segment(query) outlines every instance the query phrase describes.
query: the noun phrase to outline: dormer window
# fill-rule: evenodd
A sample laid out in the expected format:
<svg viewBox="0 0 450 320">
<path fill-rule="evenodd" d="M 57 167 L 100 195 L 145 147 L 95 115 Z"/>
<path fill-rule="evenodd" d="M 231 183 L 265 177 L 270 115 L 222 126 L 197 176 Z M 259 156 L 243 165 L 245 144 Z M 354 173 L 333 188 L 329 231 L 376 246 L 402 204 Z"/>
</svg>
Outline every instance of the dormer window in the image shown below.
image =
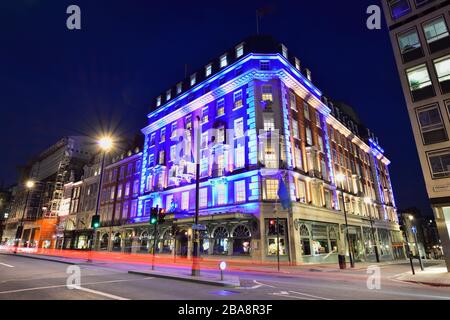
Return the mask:
<svg viewBox="0 0 450 320">
<path fill-rule="evenodd" d="M 220 67 L 222 68 L 227 66 L 228 64 L 227 56 L 226 54 L 220 57 Z"/>
<path fill-rule="evenodd" d="M 171 98 L 171 90 L 168 90 L 166 93 L 166 101 L 169 101 Z"/>
<path fill-rule="evenodd" d="M 297 70 L 301 70 L 301 66 L 300 61 L 298 58 L 295 58 L 295 67 Z"/>
<path fill-rule="evenodd" d="M 177 84 L 176 90 L 177 94 L 180 94 L 182 91 L 182 82 L 181 82 Z"/>
<path fill-rule="evenodd" d="M 312 75 L 310 70 L 309 69 L 305 69 L 307 79 L 310 81 L 312 81 Z"/>
<path fill-rule="evenodd" d="M 288 50 L 286 46 L 282 45 L 282 54 L 287 60 L 288 58 Z"/>
<path fill-rule="evenodd" d="M 244 44 L 242 43 L 238 45 L 235 50 L 236 54 L 236 58 L 241 58 L 239 57 L 243 56 L 244 52 Z"/>
<path fill-rule="evenodd" d="M 162 97 L 160 95 L 157 99 L 156 104 L 157 107 L 161 106 L 162 101 Z"/>
<path fill-rule="evenodd" d="M 205 76 L 207 77 L 211 75 L 212 73 L 212 64 L 210 64 L 206 66 L 205 69 Z"/>
<path fill-rule="evenodd" d="M 191 75 L 190 80 L 190 85 L 193 86 L 196 84 L 196 74 L 192 74 L 194 75 Z"/>
</svg>

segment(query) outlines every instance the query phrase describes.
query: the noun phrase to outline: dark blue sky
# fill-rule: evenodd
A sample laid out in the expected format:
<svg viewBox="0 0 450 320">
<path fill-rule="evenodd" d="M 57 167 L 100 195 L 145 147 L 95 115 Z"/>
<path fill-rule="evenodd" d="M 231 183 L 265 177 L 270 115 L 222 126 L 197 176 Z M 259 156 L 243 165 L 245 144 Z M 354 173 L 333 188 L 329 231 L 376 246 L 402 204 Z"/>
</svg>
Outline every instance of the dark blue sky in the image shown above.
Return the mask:
<svg viewBox="0 0 450 320">
<path fill-rule="evenodd" d="M 119 136 L 133 135 L 146 124 L 146 114 L 155 96 L 184 77 L 184 65 L 189 64 L 191 70 L 196 69 L 242 39 L 255 32 L 255 9 L 271 3 L 275 10 L 261 21 L 261 32 L 271 34 L 287 45 L 288 49 L 302 60 L 302 64 L 312 70 L 313 81 L 322 91 L 336 100 L 342 100 L 353 106 L 365 124 L 378 135 L 381 143 L 392 162 L 391 169 L 394 190 L 399 208 L 418 206 L 426 213 L 430 212 L 416 150 L 386 26 L 380 31 L 371 31 L 366 28 L 366 8 L 372 4 L 378 4 L 379 0 L 338 1 L 332 0 L 308 1 L 218 1 L 70 0 L 16 0 L 0 2 L 0 146 L 1 154 L 0 179 L 9 184 L 16 181 L 16 166 L 25 162 L 32 156 L 65 135 L 84 134 L 93 136 L 102 128 L 113 128 Z M 82 31 L 69 31 L 66 27 L 66 7 L 71 4 L 78 4 L 82 11 Z"/>
</svg>

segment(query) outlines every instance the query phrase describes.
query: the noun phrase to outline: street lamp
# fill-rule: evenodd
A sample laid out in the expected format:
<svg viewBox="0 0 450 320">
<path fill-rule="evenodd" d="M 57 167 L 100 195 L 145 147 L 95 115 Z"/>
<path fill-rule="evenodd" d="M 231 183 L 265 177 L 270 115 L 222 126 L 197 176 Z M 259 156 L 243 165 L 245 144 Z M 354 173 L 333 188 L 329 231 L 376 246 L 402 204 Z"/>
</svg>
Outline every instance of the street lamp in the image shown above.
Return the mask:
<svg viewBox="0 0 450 320">
<path fill-rule="evenodd" d="M 27 190 L 26 197 L 23 210 L 22 216 L 20 222 L 20 224 L 17 229 L 16 233 L 14 250 L 14 254 L 17 254 L 17 250 L 22 236 L 24 225 L 24 221 L 28 202 L 30 193 L 33 188 L 34 188 L 35 184 L 35 182 L 31 180 L 29 180 L 25 182 L 25 186 Z"/>
<path fill-rule="evenodd" d="M 198 115 L 196 118 L 195 134 L 194 132 L 195 137 L 196 159 L 195 157 L 196 165 L 196 200 L 195 219 L 195 223 L 196 229 L 193 234 L 193 261 L 192 268 L 191 272 L 192 276 L 200 276 L 200 265 L 198 260 L 200 255 L 200 236 L 198 228 L 199 218 L 199 210 L 200 200 L 199 196 L 200 190 L 200 153 L 201 135 L 201 131 L 200 118 Z"/>
<path fill-rule="evenodd" d="M 421 257 L 420 250 L 418 242 L 417 233 L 417 227 L 414 222 L 414 217 L 413 215 L 409 215 L 408 217 L 411 222 L 411 230 L 414 236 L 415 243 L 417 250 L 419 262 L 422 272 L 424 269 L 423 262 Z"/>
<path fill-rule="evenodd" d="M 381 262 L 380 261 L 377 243 L 375 236 L 375 234 L 373 224 L 373 220 L 371 212 L 371 210 L 369 210 L 369 217 L 371 228 L 372 238 L 373 236 L 375 254 L 377 263 Z M 366 197 L 365 196 L 364 201 L 367 206 L 371 206 L 373 203 L 371 198 L 370 197 Z"/>
<path fill-rule="evenodd" d="M 99 183 L 97 195 L 97 199 L 95 215 L 92 220 L 96 223 L 92 223 L 92 227 L 94 228 L 93 236 L 92 237 L 92 241 L 89 246 L 89 251 L 92 251 L 92 247 L 95 242 L 95 230 L 98 226 L 99 216 L 100 201 L 102 185 L 103 181 L 106 154 L 112 150 L 114 146 L 114 141 L 112 137 L 108 135 L 100 138 L 97 142 L 99 148 L 102 152 L 102 158 L 101 163 Z M 90 261 L 90 258 L 87 260 Z"/>
<path fill-rule="evenodd" d="M 345 205 L 344 190 L 345 189 L 341 188 L 336 184 L 337 189 L 340 191 L 342 199 L 344 216 L 345 217 L 346 235 L 347 242 L 349 250 L 349 256 L 351 268 L 354 268 L 354 262 L 353 258 L 352 247 L 350 242 L 349 231 L 347 214 Z M 336 181 L 340 184 L 341 184 L 345 181 L 346 177 L 344 174 L 340 173 L 336 175 Z"/>
</svg>

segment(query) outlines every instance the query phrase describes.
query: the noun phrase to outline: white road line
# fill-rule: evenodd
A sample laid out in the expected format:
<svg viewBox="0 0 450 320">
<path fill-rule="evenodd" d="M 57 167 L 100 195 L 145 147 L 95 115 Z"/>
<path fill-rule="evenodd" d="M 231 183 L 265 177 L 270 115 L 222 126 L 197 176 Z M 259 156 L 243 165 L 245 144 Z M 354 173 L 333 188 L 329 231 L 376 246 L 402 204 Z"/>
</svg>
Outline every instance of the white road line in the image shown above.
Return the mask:
<svg viewBox="0 0 450 320">
<path fill-rule="evenodd" d="M 304 293 L 302 293 L 294 291 L 288 291 L 291 293 L 302 295 L 313 298 L 324 300 L 331 300 L 333 299 L 323 298 L 325 297 L 316 296 Z"/>
<path fill-rule="evenodd" d="M 114 295 L 99 291 L 82 287 L 74 287 L 74 289 L 87 292 L 90 293 L 102 296 L 115 300 L 131 300 L 129 299 Z"/>
<path fill-rule="evenodd" d="M 43 290 L 50 289 L 67 287 L 67 285 L 57 285 L 53 286 L 39 287 L 31 288 L 21 289 L 5 291 L 1 291 L 0 294 L 6 294 L 23 292 L 32 291 Z M 87 285 L 106 284 L 110 283 L 127 282 L 139 280 L 153 279 L 153 277 L 145 277 L 147 278 L 139 279 L 121 280 L 117 280 L 98 282 L 96 282 L 81 284 L 85 286 Z"/>
<path fill-rule="evenodd" d="M 9 268 L 14 268 L 14 266 L 8 264 L 2 263 L 0 263 L 0 265 L 2 265 Z"/>
<path fill-rule="evenodd" d="M 304 297 L 295 296 L 291 295 L 288 295 L 280 293 L 273 293 L 274 296 L 277 296 L 285 298 L 289 298 L 303 300 L 317 300 L 315 299 Z"/>
</svg>

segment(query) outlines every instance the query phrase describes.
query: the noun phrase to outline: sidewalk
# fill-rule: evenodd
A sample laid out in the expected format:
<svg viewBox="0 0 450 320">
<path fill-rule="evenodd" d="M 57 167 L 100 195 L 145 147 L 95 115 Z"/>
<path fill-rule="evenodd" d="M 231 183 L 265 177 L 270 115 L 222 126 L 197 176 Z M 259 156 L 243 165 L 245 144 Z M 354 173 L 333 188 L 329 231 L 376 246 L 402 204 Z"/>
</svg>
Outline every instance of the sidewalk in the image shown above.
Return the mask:
<svg viewBox="0 0 450 320">
<path fill-rule="evenodd" d="M 438 266 L 428 267 L 423 271 L 416 269 L 416 273 L 414 276 L 411 271 L 395 276 L 394 279 L 401 281 L 428 285 L 442 287 L 450 287 L 450 274 L 445 266 L 440 265 Z"/>
</svg>

